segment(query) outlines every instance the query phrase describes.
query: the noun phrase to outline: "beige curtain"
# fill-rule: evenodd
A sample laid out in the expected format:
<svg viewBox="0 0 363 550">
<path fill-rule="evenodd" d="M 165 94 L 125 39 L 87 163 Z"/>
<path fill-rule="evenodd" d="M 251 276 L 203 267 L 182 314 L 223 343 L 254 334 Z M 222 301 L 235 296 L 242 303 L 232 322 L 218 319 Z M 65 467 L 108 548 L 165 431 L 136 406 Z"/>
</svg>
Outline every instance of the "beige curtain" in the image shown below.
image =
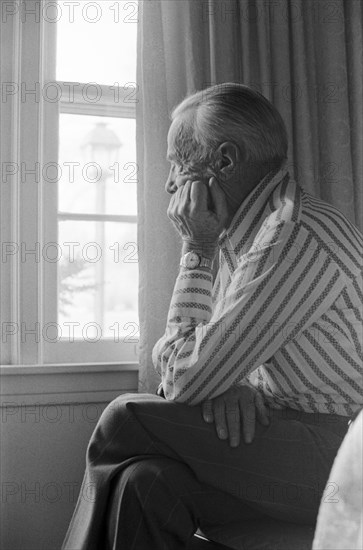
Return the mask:
<svg viewBox="0 0 363 550">
<path fill-rule="evenodd" d="M 335 205 L 359 226 L 363 227 L 362 181 L 363 117 L 362 92 L 362 26 L 363 4 L 360 0 L 336 0 L 329 2 L 316 0 L 169 0 L 142 0 L 141 5 L 138 44 L 138 69 L 139 101 L 137 105 L 137 137 L 139 176 L 138 196 L 140 267 L 140 391 L 154 391 L 159 381 L 151 363 L 151 349 L 164 330 L 167 312 L 179 262 L 180 243 L 166 215 L 169 199 L 163 187 L 169 170 L 165 157 L 170 111 L 185 95 L 213 84 L 231 81 L 244 83 L 263 93 L 280 111 L 285 121 L 290 139 L 289 162 L 291 172 L 305 189 Z"/>
</svg>

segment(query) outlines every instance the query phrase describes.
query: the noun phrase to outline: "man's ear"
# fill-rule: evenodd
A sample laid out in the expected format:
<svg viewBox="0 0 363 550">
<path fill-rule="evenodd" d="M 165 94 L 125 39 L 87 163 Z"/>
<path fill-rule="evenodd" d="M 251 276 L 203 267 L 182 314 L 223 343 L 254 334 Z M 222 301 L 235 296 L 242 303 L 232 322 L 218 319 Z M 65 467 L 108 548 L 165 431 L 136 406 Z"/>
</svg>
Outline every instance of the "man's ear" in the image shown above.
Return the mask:
<svg viewBox="0 0 363 550">
<path fill-rule="evenodd" d="M 225 181 L 231 178 L 235 174 L 239 167 L 242 157 L 240 149 L 234 142 L 227 141 L 219 145 L 216 151 L 216 156 L 217 160 L 216 165 L 217 177 L 220 179 Z"/>
</svg>

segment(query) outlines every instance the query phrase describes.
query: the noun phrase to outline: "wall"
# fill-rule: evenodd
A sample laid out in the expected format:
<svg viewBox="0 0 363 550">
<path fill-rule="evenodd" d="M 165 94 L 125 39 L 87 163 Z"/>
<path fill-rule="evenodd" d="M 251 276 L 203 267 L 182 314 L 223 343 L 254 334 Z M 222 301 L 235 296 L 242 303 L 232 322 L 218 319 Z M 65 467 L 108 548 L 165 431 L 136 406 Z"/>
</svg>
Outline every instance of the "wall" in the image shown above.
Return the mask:
<svg viewBox="0 0 363 550">
<path fill-rule="evenodd" d="M 91 434 L 99 416 L 108 402 L 121 393 L 137 391 L 137 367 L 119 367 L 114 370 L 102 372 L 101 366 L 90 373 L 83 369 L 83 373 L 54 372 L 58 367 L 44 368 L 48 373 L 23 375 L 9 371 L 18 367 L 2 367 L 1 436 L 0 466 L 1 470 L 1 523 L 0 550 L 56 550 L 60 549 L 79 492 L 84 470 L 85 451 Z M 53 394 L 53 389 L 60 386 L 63 378 L 63 387 Z M 18 378 L 17 391 L 11 391 Z M 77 384 L 83 385 L 83 391 L 78 391 Z M 31 385 L 37 386 L 35 392 Z"/>
</svg>

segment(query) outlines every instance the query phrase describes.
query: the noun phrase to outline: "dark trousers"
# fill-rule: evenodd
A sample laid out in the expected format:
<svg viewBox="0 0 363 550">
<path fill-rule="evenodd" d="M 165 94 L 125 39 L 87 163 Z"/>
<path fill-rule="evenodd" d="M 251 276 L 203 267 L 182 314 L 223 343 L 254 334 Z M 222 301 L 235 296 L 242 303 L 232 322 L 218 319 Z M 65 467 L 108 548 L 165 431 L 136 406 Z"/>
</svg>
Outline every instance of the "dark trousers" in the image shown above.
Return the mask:
<svg viewBox="0 0 363 550">
<path fill-rule="evenodd" d="M 347 418 L 336 415 L 310 414 L 290 409 L 271 410 L 270 423 L 267 427 L 257 423 L 255 438 L 251 444 L 240 443 L 239 447 L 231 448 L 228 443 L 217 438 L 214 426 L 203 421 L 200 408 L 166 401 L 158 396 L 143 394 L 127 394 L 115 399 L 103 412 L 89 443 L 85 476 L 74 514 L 62 550 L 99 550 L 109 548 L 120 550 L 184 550 L 196 529 L 255 518 L 269 516 L 276 519 L 305 524 L 314 524 L 327 479 L 335 456 L 347 430 Z"/>
</svg>

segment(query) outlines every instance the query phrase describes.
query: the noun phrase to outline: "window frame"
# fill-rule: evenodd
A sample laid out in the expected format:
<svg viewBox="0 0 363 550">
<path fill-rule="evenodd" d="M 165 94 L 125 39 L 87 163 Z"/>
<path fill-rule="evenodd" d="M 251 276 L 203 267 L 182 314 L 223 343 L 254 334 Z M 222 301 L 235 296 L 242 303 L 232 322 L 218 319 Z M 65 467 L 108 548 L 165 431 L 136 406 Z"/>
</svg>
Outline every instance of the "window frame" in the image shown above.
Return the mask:
<svg viewBox="0 0 363 550">
<path fill-rule="evenodd" d="M 22 181 L 22 166 L 43 166 L 58 159 L 58 130 L 60 113 L 136 118 L 135 102 L 129 103 L 125 100 L 130 92 L 129 88 L 120 89 L 119 103 L 115 103 L 113 93 L 108 86 L 102 86 L 105 101 L 95 104 L 86 103 L 81 94 L 76 92 L 71 101 L 67 101 L 67 94 L 63 93 L 60 102 L 47 102 L 41 93 L 31 102 L 31 93 L 23 99 L 21 93 L 12 95 L 1 106 L 1 118 L 6 124 L 12 138 L 1 150 L 3 162 L 10 160 L 18 169 L 17 173 L 7 179 L 5 186 L 2 180 L 1 191 L 2 214 L 1 241 L 12 253 L 6 254 L 6 262 L 2 261 L 0 281 L 10 292 L 2 293 L 1 304 L 2 317 L 1 363 L 5 365 L 63 365 L 73 363 L 92 364 L 117 364 L 126 367 L 137 364 L 138 342 L 127 343 L 105 338 L 97 342 L 73 341 L 45 341 L 43 334 L 44 330 L 52 320 L 57 307 L 57 264 L 45 261 L 41 253 L 47 243 L 57 242 L 57 186 L 46 182 L 40 177 Z M 56 23 L 29 17 L 23 23 L 20 12 L 13 14 L 11 29 L 7 23 L 5 48 L 2 48 L 4 59 L 7 54 L 12 63 L 6 67 L 6 79 L 13 83 L 31 88 L 36 82 L 42 92 L 47 83 L 56 83 Z M 30 11 L 36 0 L 27 0 L 27 7 Z M 58 83 L 63 90 L 67 83 Z M 35 254 L 26 253 L 35 248 Z"/>
<path fill-rule="evenodd" d="M 105 361 L 114 361 L 122 359 L 124 361 L 136 361 L 138 357 L 138 340 L 131 329 L 127 340 L 119 338 L 116 334 L 114 338 L 103 338 L 96 342 L 84 341 L 78 338 L 73 340 L 70 332 L 68 338 L 62 339 L 56 342 L 49 341 L 45 332 L 44 345 L 44 356 L 47 363 L 58 363 L 64 359 L 67 363 L 79 361 L 79 357 L 83 357 L 87 363 L 94 361 L 95 353 Z M 59 107 L 59 114 L 71 114 L 107 117 L 136 119 L 136 109 L 134 101 L 129 101 L 135 88 L 130 90 L 130 83 L 126 83 L 124 87 L 117 89 L 117 102 L 115 102 L 115 90 L 111 90 L 108 85 L 98 85 L 102 95 L 102 102 L 90 103 L 81 91 L 89 83 L 69 82 L 56 81 L 62 91 Z M 54 233 L 54 219 L 67 219 L 97 221 L 111 221 L 131 223 L 137 223 L 137 216 L 131 215 L 119 215 L 107 214 L 103 215 L 91 214 L 75 214 L 59 212 L 57 208 L 45 217 L 45 235 L 49 235 L 48 242 L 57 242 L 57 237 Z M 57 263 L 45 262 L 45 292 L 48 296 L 55 293 L 52 289 L 57 286 Z M 54 315 L 57 305 L 50 300 L 44 304 L 44 327 L 51 327 L 54 323 Z M 52 197 L 51 203 L 57 202 L 57 197 Z M 69 93 L 70 86 L 73 91 Z"/>
</svg>

